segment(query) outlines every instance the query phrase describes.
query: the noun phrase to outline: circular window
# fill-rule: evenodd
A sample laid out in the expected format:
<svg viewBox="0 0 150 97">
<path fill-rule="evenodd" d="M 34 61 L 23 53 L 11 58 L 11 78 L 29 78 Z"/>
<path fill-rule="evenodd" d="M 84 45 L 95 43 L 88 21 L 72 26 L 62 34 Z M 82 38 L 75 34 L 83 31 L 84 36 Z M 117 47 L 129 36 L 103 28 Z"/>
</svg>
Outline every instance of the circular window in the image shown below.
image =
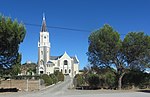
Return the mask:
<svg viewBox="0 0 150 97">
<path fill-rule="evenodd" d="M 46 36 L 43 37 L 46 39 Z"/>
</svg>

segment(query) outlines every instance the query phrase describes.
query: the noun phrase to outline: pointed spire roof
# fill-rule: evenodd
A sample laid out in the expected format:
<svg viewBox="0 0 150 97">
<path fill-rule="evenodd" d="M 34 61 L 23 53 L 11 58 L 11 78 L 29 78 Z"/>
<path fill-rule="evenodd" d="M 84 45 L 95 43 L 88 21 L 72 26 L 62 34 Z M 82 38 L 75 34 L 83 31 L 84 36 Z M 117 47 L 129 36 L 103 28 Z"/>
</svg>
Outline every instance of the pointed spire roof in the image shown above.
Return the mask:
<svg viewBox="0 0 150 97">
<path fill-rule="evenodd" d="M 41 28 L 41 32 L 47 32 L 46 22 L 45 18 L 45 14 L 43 12 L 43 19 Z"/>
</svg>

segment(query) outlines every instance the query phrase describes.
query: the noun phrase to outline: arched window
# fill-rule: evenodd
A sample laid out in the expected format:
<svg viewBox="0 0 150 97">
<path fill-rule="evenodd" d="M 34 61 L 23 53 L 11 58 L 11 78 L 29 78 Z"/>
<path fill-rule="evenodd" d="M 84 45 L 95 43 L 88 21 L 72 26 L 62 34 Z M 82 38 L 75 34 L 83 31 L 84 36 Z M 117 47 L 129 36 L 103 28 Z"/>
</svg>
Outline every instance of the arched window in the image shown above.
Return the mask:
<svg viewBox="0 0 150 97">
<path fill-rule="evenodd" d="M 40 69 L 43 69 L 43 67 L 40 67 Z"/>
<path fill-rule="evenodd" d="M 62 73 L 62 68 L 61 71 Z"/>
<path fill-rule="evenodd" d="M 67 73 L 67 70 L 65 68 L 65 73 Z"/>
<path fill-rule="evenodd" d="M 69 73 L 71 73 L 71 69 L 69 69 Z"/>
<path fill-rule="evenodd" d="M 68 61 L 66 60 L 64 60 L 64 65 L 68 65 Z"/>
<path fill-rule="evenodd" d="M 43 51 L 41 51 L 41 55 L 43 55 Z"/>
<path fill-rule="evenodd" d="M 40 62 L 41 65 L 44 65 L 44 61 L 42 59 Z"/>
</svg>

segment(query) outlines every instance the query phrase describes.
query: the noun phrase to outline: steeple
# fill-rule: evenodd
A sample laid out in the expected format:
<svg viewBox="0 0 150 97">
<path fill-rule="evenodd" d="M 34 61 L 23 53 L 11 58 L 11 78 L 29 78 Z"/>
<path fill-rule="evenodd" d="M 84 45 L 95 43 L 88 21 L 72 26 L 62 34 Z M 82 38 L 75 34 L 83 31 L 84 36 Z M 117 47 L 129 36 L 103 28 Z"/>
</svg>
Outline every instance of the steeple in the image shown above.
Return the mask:
<svg viewBox="0 0 150 97">
<path fill-rule="evenodd" d="M 45 15 L 43 12 L 43 19 L 41 28 L 41 32 L 47 32 L 46 24 Z"/>
</svg>

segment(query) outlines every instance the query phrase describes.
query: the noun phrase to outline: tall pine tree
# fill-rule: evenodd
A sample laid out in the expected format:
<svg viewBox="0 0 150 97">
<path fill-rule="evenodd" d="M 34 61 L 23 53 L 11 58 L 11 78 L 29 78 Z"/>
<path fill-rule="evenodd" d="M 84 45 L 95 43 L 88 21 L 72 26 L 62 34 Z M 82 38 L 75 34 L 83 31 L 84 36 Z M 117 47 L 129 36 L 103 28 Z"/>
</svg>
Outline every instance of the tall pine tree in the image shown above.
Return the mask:
<svg viewBox="0 0 150 97">
<path fill-rule="evenodd" d="M 2 15 L 0 15 L 0 68 L 2 72 L 4 69 L 8 69 L 12 67 L 13 63 L 14 65 L 18 57 L 18 52 L 20 43 L 23 42 L 26 32 L 24 25 L 22 23 L 18 23 L 18 21 L 16 20 L 13 21 L 10 17 L 6 17 Z"/>
</svg>

